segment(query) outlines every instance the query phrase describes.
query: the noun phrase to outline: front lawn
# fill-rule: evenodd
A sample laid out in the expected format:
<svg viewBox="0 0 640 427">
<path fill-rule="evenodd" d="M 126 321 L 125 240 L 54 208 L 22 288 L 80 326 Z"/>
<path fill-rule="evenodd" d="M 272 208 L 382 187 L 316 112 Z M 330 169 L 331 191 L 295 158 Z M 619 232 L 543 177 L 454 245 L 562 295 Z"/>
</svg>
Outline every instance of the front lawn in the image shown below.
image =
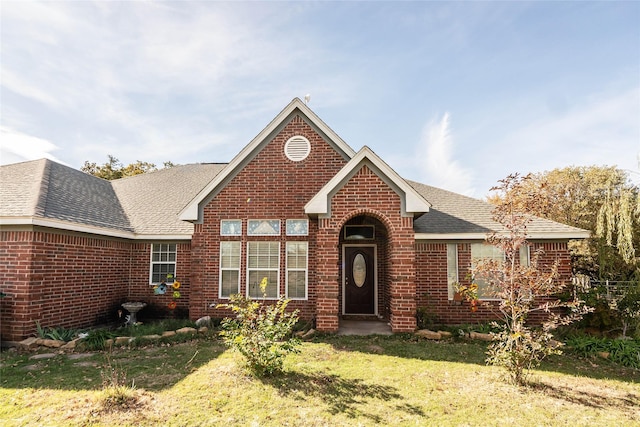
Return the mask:
<svg viewBox="0 0 640 427">
<path fill-rule="evenodd" d="M 242 359 L 214 339 L 127 349 L 119 347 L 112 352 L 58 354 L 51 358 L 33 359 L 34 354 L 2 353 L 0 383 L 0 423 L 4 426 L 144 426 L 157 425 L 180 426 L 253 425 L 257 426 L 460 425 L 478 426 L 527 425 L 640 425 L 640 371 L 615 365 L 603 359 L 583 359 L 567 355 L 552 358 L 533 374 L 533 384 L 527 388 L 517 388 L 500 380 L 501 369 L 486 366 L 484 362 L 485 343 L 450 340 L 446 342 L 418 341 L 407 336 L 373 337 L 325 336 L 303 344 L 301 353 L 287 357 L 284 375 L 266 379 L 251 378 L 242 368 Z M 114 372 L 126 376 L 127 391 L 122 405 L 106 405 L 104 387 Z"/>
</svg>

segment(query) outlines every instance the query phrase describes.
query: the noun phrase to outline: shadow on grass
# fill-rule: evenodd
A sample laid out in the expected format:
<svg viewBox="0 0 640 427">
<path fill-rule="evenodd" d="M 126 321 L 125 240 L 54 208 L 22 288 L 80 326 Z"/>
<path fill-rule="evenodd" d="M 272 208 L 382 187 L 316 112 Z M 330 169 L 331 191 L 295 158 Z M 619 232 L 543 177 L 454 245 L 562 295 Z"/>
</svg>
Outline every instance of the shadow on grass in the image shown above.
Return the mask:
<svg viewBox="0 0 640 427">
<path fill-rule="evenodd" d="M 387 385 L 369 384 L 360 379 L 347 379 L 333 374 L 321 373 L 285 372 L 273 377 L 262 378 L 263 382 L 275 388 L 281 395 L 285 396 L 298 394 L 318 398 L 326 404 L 330 415 L 343 414 L 350 418 L 356 418 L 365 417 L 376 423 L 381 423 L 382 419 L 378 416 L 365 409 L 361 410 L 359 408 L 371 404 L 373 400 L 378 400 L 382 405 L 394 400 L 398 401 L 396 408 L 413 415 L 424 415 L 421 408 L 402 402 L 403 398 L 396 388 Z"/>
<path fill-rule="evenodd" d="M 173 386 L 202 366 L 221 355 L 227 349 L 216 339 L 199 339 L 186 342 L 161 345 L 156 344 L 138 348 L 117 347 L 112 352 L 106 351 L 66 353 L 30 353 L 20 354 L 3 352 L 0 358 L 0 387 L 5 389 L 42 388 L 57 390 L 102 390 L 105 375 L 113 375 L 112 369 L 118 370 L 129 384 L 134 383 L 135 387 L 151 391 L 159 391 Z"/>
<path fill-rule="evenodd" d="M 411 334 L 400 334 L 389 336 L 376 335 L 372 336 L 354 336 L 322 335 L 314 338 L 314 342 L 320 342 L 329 344 L 339 351 L 355 351 L 370 354 L 382 354 L 390 356 L 423 360 L 448 362 L 481 365 L 486 366 L 486 351 L 488 346 L 488 342 L 457 339 L 434 341 L 418 338 Z M 566 349 L 563 355 L 548 357 L 537 370 L 542 371 L 556 372 L 595 379 L 611 379 L 624 382 L 640 383 L 640 370 L 621 366 L 607 360 L 600 360 L 596 363 L 572 354 L 570 350 Z"/>
<path fill-rule="evenodd" d="M 584 387 L 577 389 L 567 385 L 557 384 L 551 384 L 544 382 L 533 382 L 528 385 L 533 390 L 538 391 L 551 398 L 565 401 L 571 403 L 603 410 L 610 410 L 621 411 L 632 417 L 640 417 L 640 395 L 636 395 L 620 391 L 613 390 L 609 393 L 605 395 L 600 392 L 593 392 Z"/>
</svg>

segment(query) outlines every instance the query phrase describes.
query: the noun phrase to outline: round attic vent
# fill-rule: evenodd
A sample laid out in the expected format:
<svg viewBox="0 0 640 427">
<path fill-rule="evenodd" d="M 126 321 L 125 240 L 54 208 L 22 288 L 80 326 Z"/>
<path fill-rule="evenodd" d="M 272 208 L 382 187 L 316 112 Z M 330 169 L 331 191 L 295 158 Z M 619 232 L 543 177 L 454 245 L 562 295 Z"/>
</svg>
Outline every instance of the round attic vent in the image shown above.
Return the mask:
<svg viewBox="0 0 640 427">
<path fill-rule="evenodd" d="M 304 160 L 310 153 L 311 147 L 309 140 L 302 136 L 298 135 L 290 138 L 285 144 L 284 150 L 285 154 L 289 160 L 296 162 Z"/>
</svg>

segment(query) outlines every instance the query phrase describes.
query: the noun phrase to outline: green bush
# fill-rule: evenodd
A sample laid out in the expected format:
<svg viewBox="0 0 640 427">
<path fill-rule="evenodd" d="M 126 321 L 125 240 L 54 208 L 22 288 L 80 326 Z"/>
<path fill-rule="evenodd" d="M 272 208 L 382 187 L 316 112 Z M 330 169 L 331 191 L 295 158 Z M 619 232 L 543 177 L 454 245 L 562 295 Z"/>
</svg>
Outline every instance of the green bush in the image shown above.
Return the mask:
<svg viewBox="0 0 640 427">
<path fill-rule="evenodd" d="M 288 353 L 297 353 L 300 340 L 292 336 L 293 329 L 298 321 L 298 309 L 291 313 L 285 312 L 289 301 L 281 297 L 274 305 L 266 305 L 241 295 L 232 295 L 229 304 L 223 304 L 218 307 L 230 308 L 236 314 L 236 318 L 226 318 L 222 321 L 220 335 L 227 346 L 240 352 L 246 359 L 248 368 L 258 376 L 270 375 L 282 371 L 284 359 Z M 266 277 L 261 284 L 263 292 L 266 287 Z"/>
<path fill-rule="evenodd" d="M 55 340 L 68 342 L 74 339 L 78 332 L 74 329 L 68 329 L 63 327 L 49 328 L 45 328 L 41 327 L 40 323 L 36 321 L 37 334 L 39 338 Z"/>
<path fill-rule="evenodd" d="M 599 353 L 608 353 L 608 358 L 613 362 L 628 367 L 640 369 L 640 341 L 629 339 L 612 339 L 580 335 L 568 338 L 566 342 L 567 347 L 580 356 L 585 357 L 591 357 Z"/>
<path fill-rule="evenodd" d="M 113 332 L 103 329 L 97 329 L 89 332 L 87 336 L 81 341 L 85 347 L 89 350 L 104 350 L 106 341 L 115 337 L 116 336 Z"/>
</svg>

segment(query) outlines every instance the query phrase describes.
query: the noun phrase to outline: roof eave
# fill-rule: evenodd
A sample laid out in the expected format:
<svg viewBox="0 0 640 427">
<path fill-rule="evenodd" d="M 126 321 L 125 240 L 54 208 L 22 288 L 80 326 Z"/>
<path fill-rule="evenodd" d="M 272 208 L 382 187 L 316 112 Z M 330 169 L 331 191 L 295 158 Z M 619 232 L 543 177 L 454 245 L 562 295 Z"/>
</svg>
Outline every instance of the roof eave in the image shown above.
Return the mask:
<svg viewBox="0 0 640 427">
<path fill-rule="evenodd" d="M 180 240 L 191 240 L 192 234 L 169 233 L 147 234 L 140 234 L 124 230 L 120 230 L 75 223 L 67 221 L 47 218 L 31 217 L 0 217 L 0 226 L 36 226 L 50 228 L 65 231 L 69 231 L 97 235 L 114 238 L 121 238 L 131 240 L 153 240 L 157 241 Z"/>
<path fill-rule="evenodd" d="M 415 241 L 422 240 L 485 240 L 489 233 L 415 233 Z M 564 240 L 585 239 L 590 237 L 591 233 L 585 230 L 586 231 L 556 232 L 535 232 L 527 234 L 527 240 Z"/>
</svg>

